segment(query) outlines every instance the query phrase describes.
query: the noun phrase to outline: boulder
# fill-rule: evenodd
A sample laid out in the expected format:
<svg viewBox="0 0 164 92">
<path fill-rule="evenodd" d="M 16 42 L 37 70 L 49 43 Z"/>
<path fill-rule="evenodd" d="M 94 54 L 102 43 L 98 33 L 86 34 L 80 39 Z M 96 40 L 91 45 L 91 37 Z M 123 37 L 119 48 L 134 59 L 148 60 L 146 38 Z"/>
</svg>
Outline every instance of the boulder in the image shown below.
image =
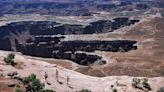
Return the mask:
<svg viewBox="0 0 164 92">
<path fill-rule="evenodd" d="M 20 83 L 16 80 L 12 80 L 7 83 L 8 87 L 14 87 Z"/>
<path fill-rule="evenodd" d="M 9 72 L 7 75 L 12 77 L 18 74 L 17 71 L 11 71 L 13 72 Z"/>
<path fill-rule="evenodd" d="M 0 77 L 3 76 L 3 72 L 0 71 Z"/>
<path fill-rule="evenodd" d="M 20 75 L 16 75 L 12 78 L 20 81 L 23 81 L 23 79 Z"/>
</svg>

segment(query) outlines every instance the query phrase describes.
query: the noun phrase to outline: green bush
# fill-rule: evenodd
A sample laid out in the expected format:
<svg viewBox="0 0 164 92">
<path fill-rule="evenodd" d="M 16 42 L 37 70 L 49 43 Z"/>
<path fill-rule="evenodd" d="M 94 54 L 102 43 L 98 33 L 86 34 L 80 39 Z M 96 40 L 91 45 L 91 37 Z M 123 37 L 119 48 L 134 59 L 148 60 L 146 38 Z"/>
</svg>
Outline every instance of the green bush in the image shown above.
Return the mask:
<svg viewBox="0 0 164 92">
<path fill-rule="evenodd" d="M 38 91 L 41 92 L 55 92 L 55 91 L 47 89 L 45 90 Z"/>
<path fill-rule="evenodd" d="M 162 87 L 156 92 L 164 92 L 164 87 Z"/>
<path fill-rule="evenodd" d="M 141 80 L 136 78 L 133 78 L 132 83 L 132 87 L 142 89 L 141 85 L 140 87 Z"/>
<path fill-rule="evenodd" d="M 14 62 L 15 54 L 11 53 L 9 54 L 8 55 L 5 59 L 4 57 L 4 60 L 7 64 L 14 65 Z"/>
<path fill-rule="evenodd" d="M 43 84 L 37 79 L 35 80 L 34 80 L 29 83 L 27 88 L 25 89 L 29 92 L 37 92 L 44 88 L 44 84 Z"/>
<path fill-rule="evenodd" d="M 148 90 L 152 90 L 150 84 L 148 84 L 148 79 L 144 79 L 142 83 L 144 88 Z"/>
<path fill-rule="evenodd" d="M 27 85 L 26 91 L 33 92 L 37 92 L 43 89 L 44 88 L 44 84 L 40 82 L 40 80 L 36 78 L 36 75 L 35 74 L 31 74 L 30 76 L 24 78 L 22 82 L 23 84 Z"/>
<path fill-rule="evenodd" d="M 150 84 L 148 83 L 148 79 L 144 78 L 145 79 L 141 79 L 133 78 L 132 83 L 132 87 L 137 88 L 143 90 L 148 90 L 148 91 L 152 90 Z"/>
<path fill-rule="evenodd" d="M 91 92 L 91 91 L 87 89 L 83 89 L 79 91 L 77 92 Z"/>
<path fill-rule="evenodd" d="M 26 91 L 24 92 L 55 92 L 55 91 L 48 89 L 44 89 L 45 85 L 44 87 L 44 83 L 41 83 L 39 79 L 38 80 L 35 74 L 32 74 L 30 75 L 29 76 L 24 78 L 22 81 L 23 84 L 26 85 Z"/>
<path fill-rule="evenodd" d="M 22 83 L 27 84 L 28 84 L 33 81 L 36 80 L 36 75 L 34 74 L 33 74 L 29 75 L 29 76 L 24 78 L 22 82 Z"/>
<path fill-rule="evenodd" d="M 16 88 L 15 92 L 26 92 L 18 88 Z"/>
<path fill-rule="evenodd" d="M 117 89 L 113 89 L 113 92 L 118 92 Z"/>
</svg>

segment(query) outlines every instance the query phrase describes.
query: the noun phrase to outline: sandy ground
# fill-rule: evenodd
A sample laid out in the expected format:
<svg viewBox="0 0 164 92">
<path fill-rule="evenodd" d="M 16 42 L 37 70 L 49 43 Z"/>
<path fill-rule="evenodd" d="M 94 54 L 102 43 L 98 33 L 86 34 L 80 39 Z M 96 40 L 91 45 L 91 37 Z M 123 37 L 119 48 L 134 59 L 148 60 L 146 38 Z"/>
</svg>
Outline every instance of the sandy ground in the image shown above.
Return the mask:
<svg viewBox="0 0 164 92">
<path fill-rule="evenodd" d="M 58 92 L 74 92 L 78 90 L 85 89 L 89 89 L 94 92 L 112 92 L 111 84 L 112 85 L 114 85 L 114 89 L 115 87 L 118 91 L 119 92 L 143 92 L 143 91 L 132 88 L 131 84 L 132 82 L 133 77 L 125 76 L 111 76 L 99 78 L 100 77 L 93 77 L 85 75 L 82 74 L 74 71 L 63 68 L 55 64 L 51 64 L 40 60 L 35 60 L 22 55 L 16 54 L 16 56 L 15 60 L 17 63 L 21 62 L 24 64 L 21 64 L 23 68 L 23 69 L 13 67 L 9 65 L 5 65 L 3 61 L 3 58 L 6 57 L 9 52 L 1 51 L 0 52 L 0 70 L 5 74 L 12 71 L 16 71 L 23 77 L 30 75 L 32 73 L 36 74 L 41 81 L 44 82 L 45 82 L 44 77 L 44 73 L 47 72 L 48 76 L 48 82 L 52 84 L 51 85 L 47 85 L 46 83 L 46 88 L 52 89 Z M 160 87 L 164 86 L 164 78 L 162 77 L 153 77 L 148 79 L 152 89 L 152 92 L 156 92 Z M 58 83 L 60 82 L 64 84 L 62 84 Z M 58 77 L 55 76 L 59 75 L 58 76 Z"/>
</svg>

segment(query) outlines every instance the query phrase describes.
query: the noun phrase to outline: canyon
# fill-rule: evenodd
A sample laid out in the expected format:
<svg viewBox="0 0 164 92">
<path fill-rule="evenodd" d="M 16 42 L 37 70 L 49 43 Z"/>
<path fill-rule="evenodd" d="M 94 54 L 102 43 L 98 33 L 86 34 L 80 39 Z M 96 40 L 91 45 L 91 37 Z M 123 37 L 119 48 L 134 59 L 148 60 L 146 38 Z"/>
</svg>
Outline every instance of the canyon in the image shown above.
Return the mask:
<svg viewBox="0 0 164 92">
<path fill-rule="evenodd" d="M 45 84 L 45 88 L 53 90 L 57 92 L 80 92 L 80 90 L 85 89 L 91 90 L 91 92 L 112 92 L 116 91 L 121 92 L 157 92 L 163 88 L 164 78 L 164 45 L 163 41 L 164 35 L 163 27 L 164 19 L 164 8 L 163 10 L 164 2 L 160 0 L 88 0 L 1 0 L 0 3 L 0 86 L 0 92 L 15 92 L 16 87 L 6 86 L 14 81 L 13 77 L 8 76 L 9 73 L 18 72 L 16 78 L 23 78 L 34 73 L 41 82 Z M 15 55 L 13 67 L 6 62 L 6 58 L 11 54 Z M 140 82 L 139 88 L 135 87 L 134 84 L 139 80 Z M 20 89 L 24 90 L 21 85 Z M 149 89 L 145 88 L 149 86 Z M 46 80 L 45 74 L 47 78 Z"/>
<path fill-rule="evenodd" d="M 100 20 L 93 22 L 92 22 L 88 25 L 85 26 L 81 25 L 63 24 L 55 22 L 41 21 L 37 22 L 33 21 L 15 22 L 0 27 L 0 29 L 1 43 L 4 44 L 0 46 L 0 49 L 7 50 L 14 50 L 20 52 L 21 52 L 26 55 L 28 55 L 47 58 L 68 59 L 78 63 L 79 64 L 83 61 L 85 65 L 88 63 L 93 63 L 96 61 L 101 60 L 102 57 L 101 57 L 94 55 L 83 54 L 77 53 L 76 54 L 73 52 L 80 51 L 89 52 L 93 52 L 96 50 L 104 51 L 119 52 L 126 52 L 133 49 L 136 50 L 137 48 L 138 47 L 133 45 L 137 43 L 136 41 L 121 40 L 105 41 L 94 40 L 92 41 L 80 41 L 76 40 L 72 41 L 63 41 L 61 40 L 65 38 L 64 35 L 68 35 L 73 34 L 77 35 L 81 34 L 85 35 L 86 34 L 94 34 L 111 32 L 122 27 L 132 25 L 140 21 L 138 20 L 131 20 L 127 18 L 123 17 L 124 18 L 115 18 L 114 17 L 113 22 L 110 20 Z M 26 39 L 20 39 L 23 35 Z M 70 51 L 72 53 L 66 53 Z M 100 62 L 105 62 L 104 60 Z M 62 36 L 57 36 L 57 35 L 61 35 Z"/>
</svg>

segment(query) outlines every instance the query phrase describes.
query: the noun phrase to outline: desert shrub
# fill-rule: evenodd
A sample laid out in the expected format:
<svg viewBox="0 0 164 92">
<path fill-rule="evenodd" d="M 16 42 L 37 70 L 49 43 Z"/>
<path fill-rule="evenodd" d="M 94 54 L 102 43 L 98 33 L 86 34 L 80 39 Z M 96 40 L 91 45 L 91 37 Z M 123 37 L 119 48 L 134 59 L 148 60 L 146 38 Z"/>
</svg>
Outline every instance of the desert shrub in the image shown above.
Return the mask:
<svg viewBox="0 0 164 92">
<path fill-rule="evenodd" d="M 36 75 L 34 74 L 33 74 L 29 75 L 29 76 L 24 78 L 22 82 L 22 83 L 27 84 L 28 84 L 32 81 L 36 80 Z"/>
<path fill-rule="evenodd" d="M 151 90 L 151 87 L 149 83 L 148 84 L 148 79 L 144 79 L 142 83 L 144 88 L 148 90 Z"/>
<path fill-rule="evenodd" d="M 14 62 L 15 54 L 11 53 L 9 54 L 8 55 L 5 59 L 4 57 L 4 60 L 7 64 L 14 65 Z"/>
<path fill-rule="evenodd" d="M 55 91 L 47 89 L 45 90 L 41 90 L 38 92 L 55 92 Z"/>
<path fill-rule="evenodd" d="M 15 92 L 26 92 L 18 88 L 16 88 Z"/>
<path fill-rule="evenodd" d="M 114 92 L 118 92 L 117 89 L 113 89 L 112 91 Z"/>
<path fill-rule="evenodd" d="M 36 79 L 34 80 L 29 83 L 27 89 L 26 87 L 26 91 L 31 92 L 37 92 L 44 88 L 44 84 L 41 83 L 39 79 Z"/>
<path fill-rule="evenodd" d="M 79 91 L 76 92 L 91 92 L 91 91 L 87 89 L 83 89 Z"/>
<path fill-rule="evenodd" d="M 115 85 L 111 85 L 111 88 L 115 87 L 113 86 Z"/>
<path fill-rule="evenodd" d="M 145 79 L 141 79 L 133 78 L 132 83 L 132 87 L 137 88 L 142 90 L 146 90 L 150 91 L 151 89 L 151 87 L 149 83 L 148 84 L 148 79 L 144 78 Z"/>
<path fill-rule="evenodd" d="M 44 84 L 40 82 L 40 80 L 36 78 L 36 75 L 35 74 L 31 74 L 30 76 L 24 78 L 22 82 L 23 84 L 27 85 L 26 90 L 26 91 L 31 92 L 37 92 L 43 89 L 44 88 Z"/>
<path fill-rule="evenodd" d="M 133 78 L 132 83 L 132 87 L 142 89 L 141 85 L 140 87 L 141 81 L 141 80 L 136 78 Z"/>
<path fill-rule="evenodd" d="M 24 92 L 55 92 L 55 91 L 48 89 L 44 89 L 45 85 L 44 87 L 44 83 L 40 83 L 42 82 L 38 79 L 37 78 L 35 74 L 33 74 L 29 75 L 29 76 L 24 78 L 22 81 L 23 84 L 26 85 L 26 91 Z"/>
<path fill-rule="evenodd" d="M 164 87 L 162 87 L 156 92 L 164 92 Z"/>
</svg>

